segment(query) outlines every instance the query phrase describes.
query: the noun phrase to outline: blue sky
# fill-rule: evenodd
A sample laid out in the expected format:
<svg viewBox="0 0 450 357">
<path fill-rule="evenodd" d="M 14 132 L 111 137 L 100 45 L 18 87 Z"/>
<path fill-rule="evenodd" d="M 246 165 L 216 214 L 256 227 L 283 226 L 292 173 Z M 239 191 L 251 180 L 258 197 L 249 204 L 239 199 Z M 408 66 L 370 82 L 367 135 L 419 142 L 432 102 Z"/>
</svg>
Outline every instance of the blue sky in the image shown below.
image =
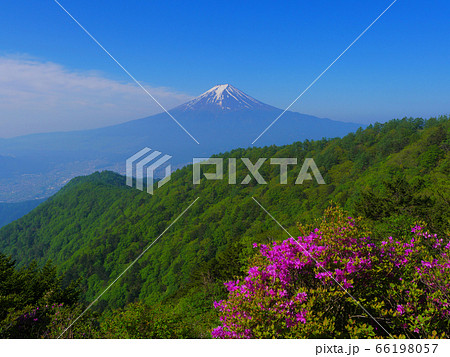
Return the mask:
<svg viewBox="0 0 450 357">
<path fill-rule="evenodd" d="M 165 106 L 173 106 L 205 91 L 216 84 L 230 83 L 261 101 L 282 108 L 290 104 L 391 2 L 382 0 L 360 1 L 168 1 L 60 0 L 61 4 L 91 32 L 136 78 L 147 86 Z M 0 87 L 1 137 L 44 131 L 79 129 L 102 126 L 141 117 L 159 111 L 151 99 L 139 91 L 127 76 L 52 0 L 15 0 L 3 2 L 0 14 Z M 450 113 L 450 2 L 443 0 L 429 1 L 400 0 L 290 109 L 300 112 L 338 120 L 368 123 L 406 116 L 430 116 Z"/>
</svg>

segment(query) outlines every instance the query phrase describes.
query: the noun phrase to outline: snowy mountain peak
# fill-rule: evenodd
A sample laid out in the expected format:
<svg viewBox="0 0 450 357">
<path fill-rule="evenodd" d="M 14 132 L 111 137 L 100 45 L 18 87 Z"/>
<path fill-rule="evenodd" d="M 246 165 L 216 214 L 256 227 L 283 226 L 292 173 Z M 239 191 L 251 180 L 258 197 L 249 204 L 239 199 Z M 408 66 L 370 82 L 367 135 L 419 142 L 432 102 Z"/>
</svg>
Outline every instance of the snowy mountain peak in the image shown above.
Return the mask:
<svg viewBox="0 0 450 357">
<path fill-rule="evenodd" d="M 176 110 L 187 111 L 197 110 L 210 111 L 226 111 L 249 110 L 260 109 L 267 110 L 276 109 L 255 99 L 229 84 L 221 84 L 213 87 L 199 96 L 188 102 L 176 108 Z"/>
</svg>

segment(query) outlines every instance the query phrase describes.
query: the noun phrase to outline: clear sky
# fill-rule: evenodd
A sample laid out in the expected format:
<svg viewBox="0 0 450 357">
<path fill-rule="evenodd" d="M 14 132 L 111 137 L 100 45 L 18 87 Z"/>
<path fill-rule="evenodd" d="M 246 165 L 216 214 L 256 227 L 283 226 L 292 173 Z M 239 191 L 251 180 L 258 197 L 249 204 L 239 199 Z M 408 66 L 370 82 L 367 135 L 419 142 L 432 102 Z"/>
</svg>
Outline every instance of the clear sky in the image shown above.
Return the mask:
<svg viewBox="0 0 450 357">
<path fill-rule="evenodd" d="M 393 0 L 231 1 L 60 0 L 61 4 L 82 24 L 140 81 L 166 106 L 170 107 L 181 103 L 217 84 L 229 83 L 261 101 L 285 109 Z M 158 112 L 158 108 L 102 50 L 51 0 L 10 0 L 1 2 L 0 18 L 0 138 L 34 132 L 90 128 L 131 120 Z M 291 109 L 295 111 L 338 120 L 368 123 L 406 116 L 430 116 L 450 113 L 450 2 L 446 0 L 399 0 Z"/>
</svg>

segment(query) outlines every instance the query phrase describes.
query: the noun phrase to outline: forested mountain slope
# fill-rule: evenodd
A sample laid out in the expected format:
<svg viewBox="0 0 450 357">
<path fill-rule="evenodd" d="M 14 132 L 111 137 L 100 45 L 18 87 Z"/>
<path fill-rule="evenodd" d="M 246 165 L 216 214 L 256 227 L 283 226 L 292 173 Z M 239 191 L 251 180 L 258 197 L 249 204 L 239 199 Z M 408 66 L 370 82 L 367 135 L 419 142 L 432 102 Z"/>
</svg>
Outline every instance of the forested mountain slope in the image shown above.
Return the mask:
<svg viewBox="0 0 450 357">
<path fill-rule="evenodd" d="M 296 222 L 308 222 L 320 215 L 332 200 L 357 216 L 364 216 L 373 222 L 373 236 L 382 235 L 387 226 L 401 229 L 419 219 L 429 221 L 431 231 L 441 233 L 448 232 L 450 191 L 449 179 L 450 165 L 449 117 L 435 119 L 403 119 L 373 125 L 338 139 L 298 142 L 288 146 L 239 149 L 218 156 L 223 157 L 250 158 L 253 163 L 259 158 L 296 157 L 300 163 L 296 166 L 288 166 L 288 185 L 279 184 L 279 167 L 265 163 L 259 171 L 268 183 L 260 186 L 254 179 L 247 185 L 239 184 L 248 172 L 238 158 L 237 185 L 228 185 L 226 166 L 223 180 L 208 181 L 203 178 L 199 185 L 193 186 L 191 165 L 173 173 L 171 181 L 155 191 L 153 196 L 126 186 L 124 177 L 110 172 L 104 172 L 74 179 L 58 193 L 24 217 L 0 229 L 0 252 L 12 255 L 21 266 L 36 260 L 42 265 L 50 258 L 68 282 L 81 277 L 86 301 L 91 301 L 116 277 L 185 209 L 198 197 L 197 201 L 99 301 L 99 307 L 120 307 L 138 299 L 145 302 L 172 301 L 196 314 L 210 310 L 212 301 L 223 293 L 222 282 L 240 274 L 253 254 L 252 243 L 286 239 L 286 233 L 253 201 L 253 196 L 292 234 L 297 235 Z M 314 181 L 306 181 L 301 185 L 294 184 L 304 158 L 314 158 L 327 184 L 319 185 Z"/>
</svg>

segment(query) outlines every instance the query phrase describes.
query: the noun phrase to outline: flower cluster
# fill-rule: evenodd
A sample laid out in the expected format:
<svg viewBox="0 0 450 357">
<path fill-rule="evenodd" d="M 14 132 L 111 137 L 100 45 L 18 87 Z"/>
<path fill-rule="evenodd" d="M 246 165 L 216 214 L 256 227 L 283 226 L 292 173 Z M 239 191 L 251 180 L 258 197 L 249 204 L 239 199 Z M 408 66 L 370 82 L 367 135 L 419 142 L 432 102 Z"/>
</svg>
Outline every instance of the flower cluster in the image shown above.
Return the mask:
<svg viewBox="0 0 450 357">
<path fill-rule="evenodd" d="M 39 307 L 33 307 L 29 306 L 24 308 L 25 309 L 16 313 L 18 314 L 10 324 L 9 338 L 19 338 L 42 337 L 46 332 L 52 316 L 57 316 L 60 310 L 63 306 L 63 304 L 52 304 L 50 305 L 46 305 Z"/>
<path fill-rule="evenodd" d="M 379 243 L 373 242 L 365 231 L 359 227 L 358 220 L 345 216 L 341 210 L 333 208 L 327 211 L 326 219 L 307 235 L 288 239 L 278 243 L 254 245 L 260 251 L 255 257 L 245 279 L 225 283 L 228 290 L 228 299 L 213 303 L 220 316 L 221 325 L 211 331 L 214 338 L 325 337 L 363 337 L 386 336 L 386 331 L 394 335 L 406 337 L 427 337 L 439 332 L 449 323 L 450 309 L 448 297 L 450 292 L 450 262 L 449 257 L 450 243 L 444 245 L 443 240 L 425 231 L 423 227 L 417 225 L 403 236 L 395 239 L 391 236 Z M 353 300 L 348 297 L 347 290 L 358 300 L 363 302 L 375 320 L 369 319 Z"/>
</svg>

